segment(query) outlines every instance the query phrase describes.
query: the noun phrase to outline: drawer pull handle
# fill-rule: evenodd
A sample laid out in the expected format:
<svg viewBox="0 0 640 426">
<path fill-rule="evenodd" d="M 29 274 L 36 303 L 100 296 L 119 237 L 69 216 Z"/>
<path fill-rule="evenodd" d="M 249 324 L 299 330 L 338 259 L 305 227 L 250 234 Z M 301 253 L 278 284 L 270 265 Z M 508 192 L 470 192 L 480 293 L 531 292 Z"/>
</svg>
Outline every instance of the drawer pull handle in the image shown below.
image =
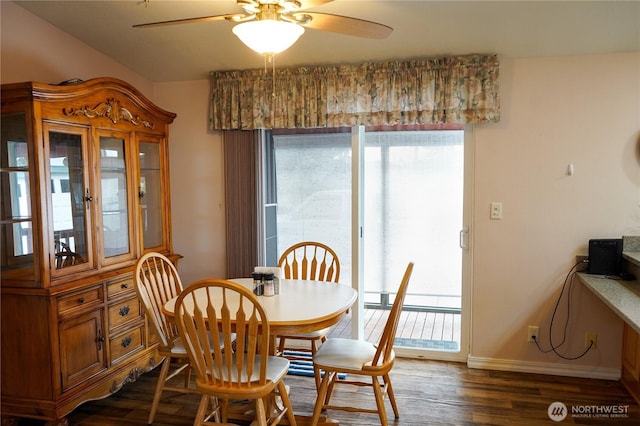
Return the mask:
<svg viewBox="0 0 640 426">
<path fill-rule="evenodd" d="M 82 304 L 82 303 L 86 302 L 85 301 L 84 297 L 80 297 L 78 300 L 78 303 Z"/>
<path fill-rule="evenodd" d="M 130 311 L 130 307 L 127 305 L 122 307 L 121 307 L 119 312 L 120 316 L 124 316 L 123 317 L 128 315 Z"/>
<path fill-rule="evenodd" d="M 121 346 L 124 348 L 128 347 L 131 343 L 132 342 L 132 338 L 130 336 L 126 336 L 128 337 L 123 338 L 121 342 Z"/>
<path fill-rule="evenodd" d="M 121 283 L 121 289 L 128 289 L 128 285 L 127 283 L 123 283 L 122 285 Z"/>
</svg>

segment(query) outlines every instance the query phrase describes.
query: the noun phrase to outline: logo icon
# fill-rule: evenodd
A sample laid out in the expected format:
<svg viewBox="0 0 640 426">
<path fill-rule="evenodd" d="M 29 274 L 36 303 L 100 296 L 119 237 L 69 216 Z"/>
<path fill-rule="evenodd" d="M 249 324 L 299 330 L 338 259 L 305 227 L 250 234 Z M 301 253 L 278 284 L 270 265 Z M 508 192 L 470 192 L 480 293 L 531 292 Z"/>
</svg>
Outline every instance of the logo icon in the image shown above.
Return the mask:
<svg viewBox="0 0 640 426">
<path fill-rule="evenodd" d="M 551 420 L 557 422 L 563 421 L 566 417 L 568 413 L 568 410 L 565 404 L 561 402 L 554 402 L 549 405 L 548 410 L 548 415 Z"/>
</svg>

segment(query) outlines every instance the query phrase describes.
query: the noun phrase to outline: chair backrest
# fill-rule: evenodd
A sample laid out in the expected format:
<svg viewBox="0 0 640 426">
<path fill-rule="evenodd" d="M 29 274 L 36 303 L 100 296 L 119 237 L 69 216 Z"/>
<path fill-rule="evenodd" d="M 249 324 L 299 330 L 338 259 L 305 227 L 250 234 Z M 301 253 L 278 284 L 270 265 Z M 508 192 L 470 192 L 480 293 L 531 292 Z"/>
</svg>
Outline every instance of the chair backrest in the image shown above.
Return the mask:
<svg viewBox="0 0 640 426">
<path fill-rule="evenodd" d="M 296 279 L 339 282 L 340 273 L 340 263 L 335 251 L 325 244 L 317 242 L 301 242 L 291 246 L 282 253 L 278 262 L 278 266 L 282 268 L 286 279 Z"/>
<path fill-rule="evenodd" d="M 155 329 L 164 348 L 169 349 L 173 345 L 173 341 L 179 337 L 178 331 L 173 321 L 162 312 L 162 308 L 167 301 L 179 295 L 183 291 L 183 286 L 175 266 L 168 258 L 158 253 L 152 252 L 144 255 L 138 260 L 135 272 L 135 280 L 137 293 L 144 306 L 147 318 Z"/>
<path fill-rule="evenodd" d="M 80 255 L 79 255 L 71 250 L 69 246 L 65 243 L 59 240 L 55 240 L 54 248 L 56 261 L 55 262 L 56 269 L 63 268 L 86 262 Z"/>
<path fill-rule="evenodd" d="M 377 346 L 377 350 L 372 362 L 372 366 L 377 366 L 385 364 L 391 360 L 393 355 L 393 347 L 397 328 L 400 316 L 403 306 L 409 282 L 413 269 L 414 263 L 410 262 L 406 269 L 386 323 L 382 334 Z"/>
<path fill-rule="evenodd" d="M 236 283 L 217 279 L 204 279 L 189 285 L 177 299 L 174 318 L 179 330 L 186 350 L 200 386 L 205 386 L 213 390 L 236 389 L 240 388 L 250 393 L 252 387 L 265 386 L 269 345 L 269 325 L 267 317 L 256 297 L 251 291 Z M 223 350 L 223 348 L 232 348 L 235 340 L 235 350 Z"/>
</svg>

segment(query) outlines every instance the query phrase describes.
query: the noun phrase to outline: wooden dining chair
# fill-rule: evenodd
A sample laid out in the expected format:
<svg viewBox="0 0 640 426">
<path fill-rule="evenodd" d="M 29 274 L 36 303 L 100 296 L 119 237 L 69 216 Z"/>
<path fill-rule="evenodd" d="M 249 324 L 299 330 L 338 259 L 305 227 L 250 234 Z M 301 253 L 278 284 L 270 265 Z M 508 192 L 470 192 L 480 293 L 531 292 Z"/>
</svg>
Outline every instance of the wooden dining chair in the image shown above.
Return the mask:
<svg viewBox="0 0 640 426">
<path fill-rule="evenodd" d="M 318 350 L 314 356 L 314 375 L 316 379 L 316 383 L 320 383 L 318 394 L 314 409 L 312 424 L 317 424 L 322 410 L 327 409 L 375 413 L 379 414 L 380 424 L 384 426 L 388 424 L 384 398 L 388 396 L 396 418 L 400 417 L 389 375 L 394 363 L 395 355 L 393 348 L 397 327 L 414 264 L 410 262 L 406 269 L 382 334 L 377 344 L 354 339 L 334 338 L 328 339 Z M 346 384 L 372 387 L 375 398 L 376 409 L 330 404 L 333 389 L 336 384 Z M 349 378 L 337 380 L 339 373 L 347 373 Z M 366 382 L 363 376 L 368 376 L 372 381 Z M 350 375 L 357 376 L 352 380 Z"/>
<path fill-rule="evenodd" d="M 163 391 L 172 391 L 184 393 L 199 393 L 194 388 L 190 388 L 190 368 L 188 356 L 177 328 L 173 321 L 162 312 L 163 305 L 169 300 L 177 296 L 183 290 L 183 286 L 175 266 L 168 258 L 158 253 L 152 252 L 144 255 L 137 261 L 135 273 L 135 288 L 144 307 L 147 319 L 155 331 L 159 340 L 158 353 L 163 359 L 147 424 L 152 424 L 162 395 Z M 180 387 L 167 385 L 167 381 L 182 373 L 184 374 L 184 385 Z M 178 361 L 177 366 L 171 371 L 172 360 Z"/>
<path fill-rule="evenodd" d="M 282 253 L 277 265 L 282 269 L 285 279 L 318 280 L 338 283 L 340 275 L 340 263 L 338 257 L 332 248 L 322 243 L 316 242 L 300 242 L 289 247 Z M 312 356 L 318 348 L 317 341 L 324 342 L 331 328 L 323 329 L 302 334 L 277 336 L 279 340 L 278 354 L 292 360 L 307 360 L 308 358 L 296 356 L 294 352 L 310 352 Z M 303 340 L 310 342 L 310 348 L 287 347 L 286 343 L 287 339 Z M 288 350 L 293 351 L 285 355 Z"/>
<path fill-rule="evenodd" d="M 289 361 L 283 357 L 269 356 L 270 328 L 266 314 L 253 292 L 236 283 L 224 280 L 207 279 L 191 284 L 181 293 L 176 302 L 174 318 L 183 341 L 196 377 L 195 382 L 197 388 L 202 394 L 194 425 L 204 425 L 213 416 L 219 415 L 223 423 L 228 422 L 231 400 L 255 400 L 255 409 L 248 420 L 262 426 L 278 424 L 285 414 L 289 424 L 296 426 L 296 421 L 283 379 L 289 369 Z M 229 351 L 220 349 L 230 347 L 235 339 L 235 351 Z M 206 337 L 208 331 L 214 337 L 213 341 Z"/>
</svg>

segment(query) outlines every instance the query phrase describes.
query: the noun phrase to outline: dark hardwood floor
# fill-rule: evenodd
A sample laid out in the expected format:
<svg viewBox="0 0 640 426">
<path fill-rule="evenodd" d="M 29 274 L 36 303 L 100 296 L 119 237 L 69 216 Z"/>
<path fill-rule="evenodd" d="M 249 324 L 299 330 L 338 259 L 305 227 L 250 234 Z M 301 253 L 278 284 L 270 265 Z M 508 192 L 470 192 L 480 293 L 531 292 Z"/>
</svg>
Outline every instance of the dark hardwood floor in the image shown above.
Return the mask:
<svg viewBox="0 0 640 426">
<path fill-rule="evenodd" d="M 582 424 L 604 425 L 640 424 L 640 408 L 619 382 L 495 371 L 468 369 L 464 364 L 433 361 L 397 359 L 391 376 L 400 410 L 400 419 L 394 421 L 390 405 L 386 402 L 391 425 L 507 425 Z M 88 426 L 141 426 L 146 424 L 157 375 L 157 369 L 140 377 L 137 382 L 126 385 L 121 391 L 107 398 L 83 404 L 68 417 L 69 425 Z M 159 426 L 191 425 L 198 401 L 198 395 L 180 395 L 173 393 L 165 393 L 154 423 Z M 312 414 L 316 393 L 312 377 L 287 376 L 286 383 L 290 386 L 292 403 L 296 414 Z M 329 417 L 339 421 L 341 425 L 379 425 L 377 415 L 329 411 Z M 369 388 L 350 389 L 354 386 L 345 386 L 336 389 L 335 398 L 347 399 L 354 403 L 363 402 L 373 406 L 374 400 Z M 546 411 L 552 402 L 563 402 L 567 407 L 569 414 L 561 424 L 551 421 Z M 626 411 L 622 417 L 584 416 L 571 413 L 572 409 L 585 410 L 611 410 L 614 406 L 617 411 Z M 22 421 L 20 425 L 40 425 L 35 421 Z"/>
</svg>

